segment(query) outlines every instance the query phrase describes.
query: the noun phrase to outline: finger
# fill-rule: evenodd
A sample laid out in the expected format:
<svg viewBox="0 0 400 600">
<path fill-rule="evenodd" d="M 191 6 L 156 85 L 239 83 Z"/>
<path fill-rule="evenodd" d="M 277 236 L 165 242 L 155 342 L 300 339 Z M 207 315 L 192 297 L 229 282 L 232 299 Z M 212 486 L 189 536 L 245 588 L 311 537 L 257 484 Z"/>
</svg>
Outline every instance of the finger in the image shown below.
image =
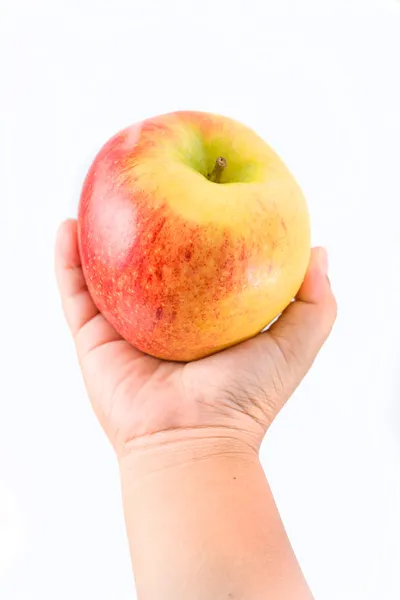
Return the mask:
<svg viewBox="0 0 400 600">
<path fill-rule="evenodd" d="M 291 387 L 296 387 L 311 366 L 319 351 L 329 335 L 335 321 L 337 312 L 337 306 L 328 277 L 328 260 L 326 251 L 322 248 L 314 248 L 312 252 L 309 266 L 303 283 L 297 295 L 295 302 L 292 302 L 279 319 L 272 325 L 267 334 L 275 341 L 284 359 L 287 371 L 283 376 L 291 378 Z"/>
<path fill-rule="evenodd" d="M 60 226 L 57 236 L 56 244 L 55 263 L 56 275 L 64 312 L 68 323 L 76 342 L 78 353 L 85 353 L 97 346 L 115 339 L 121 339 L 117 333 L 99 312 L 92 299 L 88 290 L 82 270 L 78 244 L 76 220 L 67 220 Z"/>
</svg>

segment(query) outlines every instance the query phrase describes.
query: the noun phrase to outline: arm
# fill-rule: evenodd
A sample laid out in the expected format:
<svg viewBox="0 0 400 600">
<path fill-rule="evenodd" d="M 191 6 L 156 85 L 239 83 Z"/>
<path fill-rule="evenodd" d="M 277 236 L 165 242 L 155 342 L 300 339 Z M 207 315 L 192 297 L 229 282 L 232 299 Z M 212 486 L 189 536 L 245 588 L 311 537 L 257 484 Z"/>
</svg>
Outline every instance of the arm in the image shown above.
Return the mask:
<svg viewBox="0 0 400 600">
<path fill-rule="evenodd" d="M 75 342 L 78 357 L 92 406 L 118 457 L 121 472 L 124 508 L 133 566 L 140 600 L 218 600 L 228 598 L 239 600 L 311 600 L 311 596 L 291 548 L 258 459 L 258 451 L 269 426 L 311 366 L 320 348 L 328 336 L 336 317 L 336 304 L 327 276 L 327 257 L 323 249 L 314 249 L 306 276 L 296 298 L 267 332 L 210 357 L 187 364 L 168 363 L 142 353 L 123 340 L 96 308 L 88 290 L 81 267 L 75 221 L 67 221 L 60 229 L 57 242 L 56 269 L 64 311 Z"/>
<path fill-rule="evenodd" d="M 140 600 L 209 600 L 230 598 L 238 600 L 312 600 L 311 595 L 291 547 L 256 452 L 247 445 L 213 435 L 206 439 L 202 431 L 202 439 L 168 442 L 165 446 L 136 449 L 120 462 L 125 515 L 133 568 Z"/>
</svg>

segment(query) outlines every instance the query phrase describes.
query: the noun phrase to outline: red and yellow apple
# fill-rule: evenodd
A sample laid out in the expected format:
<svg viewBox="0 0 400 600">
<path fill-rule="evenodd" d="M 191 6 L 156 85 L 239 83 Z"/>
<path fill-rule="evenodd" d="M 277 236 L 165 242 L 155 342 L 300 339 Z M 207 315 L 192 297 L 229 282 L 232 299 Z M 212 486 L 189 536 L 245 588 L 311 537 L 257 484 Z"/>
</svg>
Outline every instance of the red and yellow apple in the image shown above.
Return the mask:
<svg viewBox="0 0 400 600">
<path fill-rule="evenodd" d="M 156 117 L 131 126 L 114 136 L 99 152 L 85 180 L 80 203 L 78 225 L 80 251 L 84 273 L 90 293 L 99 310 L 122 336 L 140 350 L 163 359 L 182 361 L 198 359 L 249 338 L 258 333 L 288 305 L 297 292 L 305 275 L 310 253 L 310 228 L 306 201 L 294 178 L 274 151 L 252 130 L 230 118 L 199 112 L 182 111 Z"/>
</svg>

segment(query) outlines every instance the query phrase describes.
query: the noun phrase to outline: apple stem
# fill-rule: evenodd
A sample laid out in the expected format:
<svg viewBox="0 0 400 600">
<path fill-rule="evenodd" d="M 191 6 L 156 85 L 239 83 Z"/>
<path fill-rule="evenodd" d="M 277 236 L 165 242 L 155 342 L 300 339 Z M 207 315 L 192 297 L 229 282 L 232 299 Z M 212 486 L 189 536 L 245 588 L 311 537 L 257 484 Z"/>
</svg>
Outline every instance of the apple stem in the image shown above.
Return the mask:
<svg viewBox="0 0 400 600">
<path fill-rule="evenodd" d="M 213 170 L 208 176 L 208 178 L 211 182 L 220 183 L 222 173 L 227 166 L 227 162 L 225 158 L 219 156 L 216 160 Z"/>
</svg>

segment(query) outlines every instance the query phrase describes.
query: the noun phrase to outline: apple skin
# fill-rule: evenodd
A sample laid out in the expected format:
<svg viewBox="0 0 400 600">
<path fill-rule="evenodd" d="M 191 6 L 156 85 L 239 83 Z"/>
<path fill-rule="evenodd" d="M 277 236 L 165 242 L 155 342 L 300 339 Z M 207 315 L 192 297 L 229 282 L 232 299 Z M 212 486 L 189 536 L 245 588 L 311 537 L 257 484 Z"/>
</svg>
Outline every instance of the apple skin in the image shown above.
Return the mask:
<svg viewBox="0 0 400 600">
<path fill-rule="evenodd" d="M 100 151 L 87 174 L 80 201 L 78 223 L 79 246 L 84 274 L 91 295 L 98 308 L 117 331 L 136 348 L 159 358 L 176 361 L 189 361 L 201 358 L 256 335 L 286 307 L 297 293 L 306 272 L 310 254 L 310 227 L 306 201 L 294 178 L 273 150 L 249 128 L 229 118 L 201 112 L 182 111 L 159 116 L 131 126 L 117 134 Z M 206 179 L 219 155 L 228 161 L 219 184 Z"/>
</svg>

